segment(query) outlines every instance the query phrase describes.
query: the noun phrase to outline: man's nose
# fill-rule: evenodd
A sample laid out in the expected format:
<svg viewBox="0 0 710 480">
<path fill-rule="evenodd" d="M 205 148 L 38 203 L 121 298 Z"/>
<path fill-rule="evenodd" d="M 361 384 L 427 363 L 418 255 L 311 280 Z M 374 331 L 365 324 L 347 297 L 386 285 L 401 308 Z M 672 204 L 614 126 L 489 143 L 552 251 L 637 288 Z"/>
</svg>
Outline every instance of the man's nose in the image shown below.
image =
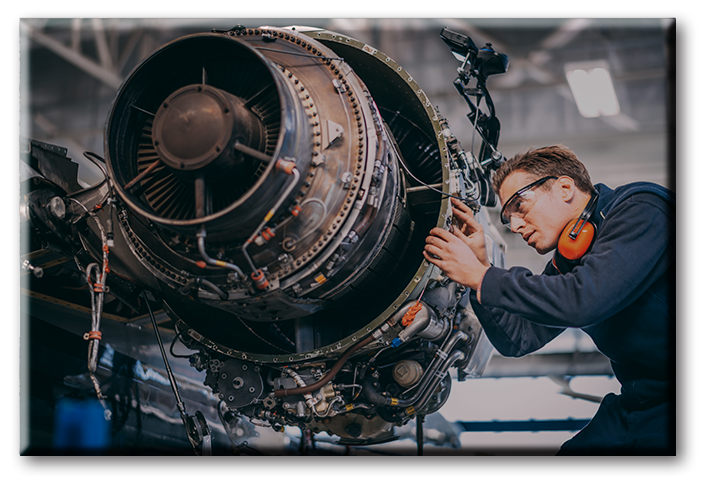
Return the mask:
<svg viewBox="0 0 710 480">
<path fill-rule="evenodd" d="M 510 223 L 511 231 L 514 233 L 520 233 L 520 231 L 525 225 L 525 223 L 523 219 L 515 217 L 511 217 L 510 219 Z"/>
</svg>

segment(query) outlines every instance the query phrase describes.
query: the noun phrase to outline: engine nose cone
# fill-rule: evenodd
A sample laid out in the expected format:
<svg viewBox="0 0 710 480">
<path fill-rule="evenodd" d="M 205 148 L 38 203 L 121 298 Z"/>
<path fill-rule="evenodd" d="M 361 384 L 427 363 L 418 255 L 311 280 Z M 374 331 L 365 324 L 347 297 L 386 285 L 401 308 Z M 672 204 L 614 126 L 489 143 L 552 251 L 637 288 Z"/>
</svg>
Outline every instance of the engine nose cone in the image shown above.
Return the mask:
<svg viewBox="0 0 710 480">
<path fill-rule="evenodd" d="M 178 90 L 165 100 L 156 114 L 154 137 L 154 145 L 162 161 L 172 168 L 185 171 L 196 170 L 208 165 L 227 149 L 234 125 L 234 118 L 230 102 L 220 91 L 205 85 L 189 85 Z"/>
</svg>

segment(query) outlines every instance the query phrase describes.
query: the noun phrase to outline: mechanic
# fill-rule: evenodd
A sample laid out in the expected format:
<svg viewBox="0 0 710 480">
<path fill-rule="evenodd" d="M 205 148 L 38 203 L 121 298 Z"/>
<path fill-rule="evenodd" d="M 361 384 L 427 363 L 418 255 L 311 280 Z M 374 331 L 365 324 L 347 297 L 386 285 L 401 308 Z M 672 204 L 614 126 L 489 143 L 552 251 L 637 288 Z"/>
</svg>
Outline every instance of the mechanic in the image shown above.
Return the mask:
<svg viewBox="0 0 710 480">
<path fill-rule="evenodd" d="M 502 203 L 501 220 L 540 254 L 556 251 L 540 276 L 522 267 L 502 268 L 491 266 L 487 257 L 483 230 L 466 204 L 452 198 L 455 225 L 451 232 L 438 228 L 431 230 L 423 256 L 456 282 L 471 288 L 472 305 L 490 341 L 502 355 L 518 357 L 536 351 L 568 328 L 580 328 L 592 338 L 600 352 L 607 356 L 621 387 L 621 395 L 607 394 L 590 423 L 560 448 L 559 455 L 606 454 L 675 454 L 675 194 L 660 186 L 642 181 L 612 189 L 603 184 L 593 185 L 586 169 L 569 148 L 558 145 L 523 151 L 504 163 L 493 176 L 493 188 Z"/>
</svg>

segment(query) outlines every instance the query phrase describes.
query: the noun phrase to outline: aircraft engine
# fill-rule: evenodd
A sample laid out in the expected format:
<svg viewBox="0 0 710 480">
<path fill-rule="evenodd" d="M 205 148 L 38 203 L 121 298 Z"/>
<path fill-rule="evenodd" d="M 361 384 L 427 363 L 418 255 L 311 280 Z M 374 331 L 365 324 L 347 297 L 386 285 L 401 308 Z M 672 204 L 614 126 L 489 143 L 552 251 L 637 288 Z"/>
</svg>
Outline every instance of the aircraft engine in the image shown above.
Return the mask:
<svg viewBox="0 0 710 480">
<path fill-rule="evenodd" d="M 476 173 L 450 149 L 454 139 L 445 121 L 410 75 L 386 54 L 345 35 L 314 28 L 237 27 L 231 30 L 189 35 L 163 46 L 136 67 L 118 91 L 105 128 L 105 157 L 109 182 L 100 193 L 112 199 L 111 207 L 96 214 L 105 223 L 112 223 L 111 272 L 148 288 L 174 321 L 179 340 L 192 351 L 190 365 L 206 373 L 205 382 L 219 398 L 222 415 L 245 415 L 254 423 L 278 429 L 289 424 L 338 436 L 342 444 L 373 444 L 394 439 L 394 426 L 441 408 L 453 384 L 448 372 L 456 366 L 460 380 L 481 374 L 492 351 L 468 303 L 468 292 L 422 258 L 426 234 L 435 226 L 449 228 L 452 222 L 449 195 L 470 199 L 491 237 L 496 238 L 470 184 Z M 81 241 L 94 258 L 102 258 L 96 229 L 93 237 Z M 504 244 L 493 240 L 492 262 L 502 264 Z"/>
</svg>

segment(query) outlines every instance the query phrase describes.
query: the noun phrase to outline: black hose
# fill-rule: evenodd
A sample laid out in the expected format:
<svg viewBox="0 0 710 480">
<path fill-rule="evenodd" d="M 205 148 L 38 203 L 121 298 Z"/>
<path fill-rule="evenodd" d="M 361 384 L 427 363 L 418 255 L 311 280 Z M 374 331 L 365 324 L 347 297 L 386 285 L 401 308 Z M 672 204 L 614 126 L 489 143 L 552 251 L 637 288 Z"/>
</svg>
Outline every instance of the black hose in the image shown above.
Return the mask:
<svg viewBox="0 0 710 480">
<path fill-rule="evenodd" d="M 363 383 L 362 389 L 362 393 L 369 402 L 375 406 L 378 407 L 388 406 L 392 404 L 390 397 L 386 397 L 377 392 L 374 385 L 374 380 L 368 377 Z"/>
</svg>

